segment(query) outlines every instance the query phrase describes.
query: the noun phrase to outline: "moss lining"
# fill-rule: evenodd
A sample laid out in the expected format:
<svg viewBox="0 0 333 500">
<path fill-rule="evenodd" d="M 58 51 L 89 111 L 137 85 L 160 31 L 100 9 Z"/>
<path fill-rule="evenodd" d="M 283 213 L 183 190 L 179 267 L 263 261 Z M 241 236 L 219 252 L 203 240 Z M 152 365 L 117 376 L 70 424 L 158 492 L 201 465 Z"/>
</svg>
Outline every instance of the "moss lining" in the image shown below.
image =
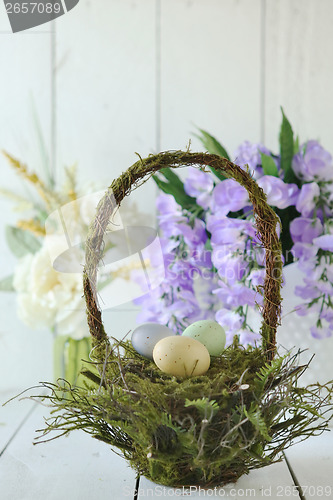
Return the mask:
<svg viewBox="0 0 333 500">
<path fill-rule="evenodd" d="M 103 377 L 90 372 L 89 364 L 83 372 L 89 381 L 85 387 L 71 387 L 68 383 L 61 381 L 57 384 L 43 384 L 52 392 L 47 396 L 37 396 L 52 403 L 53 412 L 38 440 L 42 442 L 49 439 L 47 434 L 56 432 L 58 437 L 75 429 L 81 429 L 98 439 L 118 449 L 136 471 L 155 482 L 169 486 L 221 486 L 234 481 L 252 469 L 265 466 L 281 459 L 281 452 L 293 443 L 295 439 L 301 440 L 324 431 L 328 427 L 327 411 L 332 410 L 332 387 L 315 384 L 306 388 L 298 388 L 297 380 L 306 367 L 297 367 L 298 355 L 277 356 L 270 364 L 260 348 L 241 348 L 236 337 L 234 343 L 220 356 L 213 359 L 211 368 L 205 375 L 186 379 L 181 379 L 162 373 L 154 363 L 136 353 L 129 342 L 119 342 L 114 339 L 113 347 L 103 362 Z"/>
</svg>

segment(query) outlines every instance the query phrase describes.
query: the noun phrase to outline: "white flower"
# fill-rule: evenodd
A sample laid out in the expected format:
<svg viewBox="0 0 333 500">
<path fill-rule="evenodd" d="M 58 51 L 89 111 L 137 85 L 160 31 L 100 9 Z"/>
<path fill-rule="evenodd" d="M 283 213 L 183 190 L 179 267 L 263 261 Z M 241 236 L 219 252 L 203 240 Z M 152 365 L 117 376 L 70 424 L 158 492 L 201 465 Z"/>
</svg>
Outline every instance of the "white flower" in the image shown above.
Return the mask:
<svg viewBox="0 0 333 500">
<path fill-rule="evenodd" d="M 29 254 L 21 259 L 16 269 L 14 277 L 14 287 L 17 292 L 18 315 L 25 324 L 32 328 L 40 328 L 57 326 L 57 332 L 61 334 L 70 334 L 76 339 L 88 334 L 88 329 L 85 325 L 86 321 L 83 294 L 82 273 L 64 273 L 56 271 L 52 266 L 47 247 L 43 246 L 36 254 Z"/>
<path fill-rule="evenodd" d="M 84 243 L 86 239 L 89 225 L 95 216 L 97 204 L 104 194 L 104 190 L 88 194 L 64 205 L 50 214 L 46 222 L 46 236 L 40 250 L 34 254 L 28 254 L 19 261 L 14 276 L 14 287 L 17 293 L 18 315 L 25 324 L 32 328 L 51 328 L 55 327 L 58 334 L 69 335 L 74 338 L 81 338 L 89 334 L 86 318 L 82 279 L 82 272 L 84 261 Z M 115 246 L 122 245 L 124 238 L 122 232 L 118 231 L 125 226 L 147 225 L 148 216 L 141 214 L 134 203 L 123 203 L 121 210 L 116 210 L 112 217 L 111 232 L 113 228 L 112 242 Z M 129 241 L 129 245 L 136 243 Z"/>
</svg>

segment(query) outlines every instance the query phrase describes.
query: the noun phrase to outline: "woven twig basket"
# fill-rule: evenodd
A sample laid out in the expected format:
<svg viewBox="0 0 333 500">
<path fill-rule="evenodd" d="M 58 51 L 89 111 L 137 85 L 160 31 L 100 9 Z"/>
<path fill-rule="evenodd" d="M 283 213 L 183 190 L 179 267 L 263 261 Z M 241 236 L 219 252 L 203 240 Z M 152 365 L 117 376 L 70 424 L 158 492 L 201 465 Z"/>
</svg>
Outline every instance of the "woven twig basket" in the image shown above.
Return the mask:
<svg viewBox="0 0 333 500">
<path fill-rule="evenodd" d="M 276 353 L 276 330 L 280 320 L 282 262 L 280 245 L 276 230 L 279 221 L 275 213 L 267 204 L 264 192 L 246 171 L 226 159 L 211 154 L 176 151 L 157 154 L 138 161 L 113 182 L 100 202 L 86 242 L 86 264 L 84 270 L 84 291 L 87 307 L 87 319 L 93 342 L 91 357 L 97 369 L 97 373 L 88 368 L 83 372 L 92 384 L 84 388 L 67 388 L 69 396 L 64 396 L 64 387 L 54 389 L 50 399 L 60 413 L 66 410 L 62 420 L 55 417 L 47 430 L 62 430 L 65 434 L 76 428 L 82 429 L 119 450 L 137 472 L 158 483 L 170 486 L 198 485 L 206 487 L 235 482 L 242 475 L 254 468 L 262 467 L 280 459 L 282 451 L 297 438 L 303 439 L 327 427 L 326 421 L 313 426 L 330 402 L 320 396 L 321 387 L 298 390 L 297 379 L 303 368 L 296 365 L 298 355 L 281 357 Z M 103 239 L 112 215 L 127 195 L 151 176 L 166 167 L 176 168 L 185 166 L 209 167 L 235 180 L 246 188 L 254 208 L 254 216 L 259 237 L 266 253 L 266 274 L 263 288 L 264 302 L 262 309 L 261 348 L 244 348 L 236 341 L 220 355 L 212 359 L 208 372 L 204 375 L 181 379 L 161 372 L 153 362 L 141 356 L 132 347 L 130 341 L 120 341 L 106 334 L 97 297 L 97 270 L 104 251 Z"/>
</svg>

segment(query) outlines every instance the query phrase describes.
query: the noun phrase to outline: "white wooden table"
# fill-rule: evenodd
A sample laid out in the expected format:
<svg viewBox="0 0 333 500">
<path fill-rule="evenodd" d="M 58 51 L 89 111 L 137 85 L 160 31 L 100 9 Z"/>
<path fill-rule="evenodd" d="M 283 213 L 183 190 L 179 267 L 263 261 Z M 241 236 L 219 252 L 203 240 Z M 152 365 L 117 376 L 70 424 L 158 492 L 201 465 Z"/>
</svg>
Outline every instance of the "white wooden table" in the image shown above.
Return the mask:
<svg viewBox="0 0 333 500">
<path fill-rule="evenodd" d="M 109 500 L 182 497 L 199 498 L 228 498 L 281 499 L 285 498 L 326 499 L 333 499 L 333 432 L 327 432 L 316 438 L 312 438 L 288 450 L 286 454 L 289 467 L 285 461 L 252 472 L 238 481 L 221 489 L 199 490 L 194 487 L 190 490 L 174 489 L 154 484 L 142 477 L 137 481 L 134 471 L 130 469 L 125 461 L 110 451 L 108 446 L 79 431 L 73 432 L 70 436 L 35 446 L 32 442 L 35 435 L 35 430 L 43 426 L 43 416 L 47 417 L 48 409 L 29 400 L 21 401 L 15 400 L 4 407 L 0 406 L 0 500 Z M 13 394 L 0 393 L 1 404 Z M 299 495 L 299 484 L 303 489 L 303 493 Z"/>
</svg>

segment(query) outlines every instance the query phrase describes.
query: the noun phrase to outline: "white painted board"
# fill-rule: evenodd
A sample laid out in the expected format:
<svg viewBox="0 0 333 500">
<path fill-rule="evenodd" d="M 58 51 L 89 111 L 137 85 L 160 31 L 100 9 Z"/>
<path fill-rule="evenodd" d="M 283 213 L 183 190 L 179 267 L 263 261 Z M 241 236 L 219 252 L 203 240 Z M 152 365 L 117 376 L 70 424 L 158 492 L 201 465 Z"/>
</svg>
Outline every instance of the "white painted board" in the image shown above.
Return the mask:
<svg viewBox="0 0 333 500">
<path fill-rule="evenodd" d="M 91 499 L 102 500 L 106 498 L 122 499 L 126 497 L 126 492 L 132 488 L 135 481 L 135 474 L 123 459 L 111 451 L 107 445 L 96 440 L 81 431 L 74 432 L 68 438 L 60 438 L 51 442 L 34 446 L 32 442 L 35 436 L 35 430 L 43 426 L 43 416 L 48 416 L 48 409 L 39 406 L 17 435 L 0 459 L 0 473 L 1 495 L 2 500 L 57 500 L 64 498 L 87 500 Z"/>
<path fill-rule="evenodd" d="M 280 462 L 265 468 L 252 471 L 246 476 L 241 477 L 236 483 L 226 485 L 224 488 L 210 488 L 206 489 L 192 486 L 191 488 L 170 488 L 155 484 L 143 477 L 140 480 L 138 499 L 141 500 L 147 497 L 155 498 L 162 497 L 189 497 L 194 499 L 203 498 L 249 498 L 257 499 L 266 497 L 275 500 L 282 497 L 283 499 L 285 495 L 279 495 L 279 491 L 284 491 L 285 487 L 292 488 L 293 482 L 287 466 L 284 462 Z"/>
<path fill-rule="evenodd" d="M 202 150 L 201 143 L 193 136 L 197 131 L 196 127 L 206 129 L 224 144 L 232 156 L 235 148 L 245 139 L 259 141 L 260 130 L 260 0 L 205 0 L 166 0 L 161 2 L 161 54 L 160 58 L 161 112 L 161 149 L 184 149 L 191 138 L 193 150 Z"/>
<path fill-rule="evenodd" d="M 284 107 L 285 112 L 302 140 L 317 139 L 332 153 L 333 149 L 332 131 L 333 127 L 333 99 L 332 90 L 333 68 L 331 63 L 333 55 L 332 25 L 333 19 L 333 3 L 329 0 L 275 0 L 265 2 L 266 8 L 266 18 L 265 23 L 266 29 L 264 69 L 265 79 L 265 113 L 266 145 L 276 150 L 278 138 L 278 129 L 281 122 L 280 106 Z"/>
<path fill-rule="evenodd" d="M 74 10 L 56 22 L 56 75 L 57 164 L 60 166 L 72 164 L 76 162 L 86 181 L 95 181 L 106 187 L 122 172 L 138 159 L 135 152 L 144 157 L 155 149 L 155 23 L 155 0 L 102 0 L 97 3 L 86 0 L 81 0 Z M 137 191 L 141 209 L 146 208 L 149 214 L 153 207 L 154 185 L 150 183 L 150 187 Z"/>
<path fill-rule="evenodd" d="M 306 499 L 319 498 L 333 499 L 333 478 L 332 474 L 333 466 L 333 431 L 327 431 L 319 436 L 312 437 L 292 447 L 286 451 L 286 455 L 297 478 L 299 484 L 302 488 L 303 494 Z"/>
</svg>

